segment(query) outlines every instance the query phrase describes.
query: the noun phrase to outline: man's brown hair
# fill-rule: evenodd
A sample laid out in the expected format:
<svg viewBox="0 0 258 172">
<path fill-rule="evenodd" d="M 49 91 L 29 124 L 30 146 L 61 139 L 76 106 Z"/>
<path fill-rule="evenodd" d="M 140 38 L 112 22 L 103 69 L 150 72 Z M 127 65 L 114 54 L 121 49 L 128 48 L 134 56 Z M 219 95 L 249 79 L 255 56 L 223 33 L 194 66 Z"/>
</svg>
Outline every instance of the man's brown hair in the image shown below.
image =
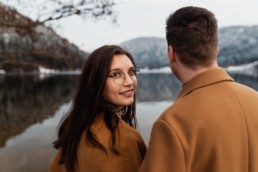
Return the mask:
<svg viewBox="0 0 258 172">
<path fill-rule="evenodd" d="M 217 21 L 213 13 L 203 8 L 189 6 L 191 7 L 185 7 L 178 10 L 174 13 L 170 15 L 166 21 L 166 37 L 168 45 L 172 46 L 174 51 L 179 57 L 181 62 L 187 66 L 191 68 L 195 68 L 197 66 L 203 66 L 208 67 L 217 55 L 218 38 L 217 31 Z"/>
</svg>

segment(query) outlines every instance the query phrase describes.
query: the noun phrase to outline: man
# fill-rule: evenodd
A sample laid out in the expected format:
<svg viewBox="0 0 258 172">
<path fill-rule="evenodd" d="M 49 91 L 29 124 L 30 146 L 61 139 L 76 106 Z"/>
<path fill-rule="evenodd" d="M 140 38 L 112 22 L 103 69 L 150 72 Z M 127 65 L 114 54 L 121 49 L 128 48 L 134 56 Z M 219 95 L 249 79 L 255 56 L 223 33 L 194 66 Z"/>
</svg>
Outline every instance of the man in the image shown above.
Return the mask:
<svg viewBox="0 0 258 172">
<path fill-rule="evenodd" d="M 254 90 L 245 86 L 235 82 L 223 69 L 218 67 L 217 61 L 218 49 L 217 22 L 213 14 L 209 11 L 203 8 L 195 7 L 184 7 L 169 16 L 166 22 L 166 37 L 168 45 L 168 54 L 171 69 L 177 78 L 182 82 L 183 86 L 181 91 L 173 104 L 164 111 L 154 124 L 152 130 L 151 137 L 148 150 L 140 170 L 142 172 L 258 172 L 258 93 Z"/>
</svg>

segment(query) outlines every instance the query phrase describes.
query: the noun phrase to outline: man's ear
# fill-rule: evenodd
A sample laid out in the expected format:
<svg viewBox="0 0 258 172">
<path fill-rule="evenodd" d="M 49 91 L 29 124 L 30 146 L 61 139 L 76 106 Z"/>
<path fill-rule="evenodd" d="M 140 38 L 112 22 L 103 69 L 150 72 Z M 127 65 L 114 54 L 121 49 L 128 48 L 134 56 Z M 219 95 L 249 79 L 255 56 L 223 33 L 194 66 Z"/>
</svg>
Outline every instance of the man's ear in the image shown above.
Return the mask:
<svg viewBox="0 0 258 172">
<path fill-rule="evenodd" d="M 170 44 L 168 47 L 168 55 L 169 61 L 171 64 L 175 62 L 176 58 L 175 59 L 175 54 L 172 46 Z"/>
<path fill-rule="evenodd" d="M 219 52 L 219 47 L 217 45 L 216 52 L 217 53 L 216 56 L 218 56 Z"/>
</svg>

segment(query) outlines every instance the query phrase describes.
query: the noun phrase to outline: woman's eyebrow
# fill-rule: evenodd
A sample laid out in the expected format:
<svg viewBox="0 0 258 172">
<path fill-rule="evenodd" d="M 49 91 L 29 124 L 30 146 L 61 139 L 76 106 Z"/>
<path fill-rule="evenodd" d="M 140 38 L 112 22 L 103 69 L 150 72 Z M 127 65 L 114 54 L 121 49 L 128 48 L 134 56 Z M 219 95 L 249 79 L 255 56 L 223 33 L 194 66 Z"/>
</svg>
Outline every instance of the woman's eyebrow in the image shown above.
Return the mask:
<svg viewBox="0 0 258 172">
<path fill-rule="evenodd" d="M 120 68 L 113 68 L 115 69 L 111 69 L 110 71 L 117 70 L 122 71 L 122 69 Z M 135 69 L 135 67 L 133 66 L 131 67 L 129 67 L 128 70 Z"/>
<path fill-rule="evenodd" d="M 111 69 L 110 71 L 114 71 L 117 70 L 121 71 L 121 69 L 119 68 L 113 68 L 115 69 Z"/>
</svg>

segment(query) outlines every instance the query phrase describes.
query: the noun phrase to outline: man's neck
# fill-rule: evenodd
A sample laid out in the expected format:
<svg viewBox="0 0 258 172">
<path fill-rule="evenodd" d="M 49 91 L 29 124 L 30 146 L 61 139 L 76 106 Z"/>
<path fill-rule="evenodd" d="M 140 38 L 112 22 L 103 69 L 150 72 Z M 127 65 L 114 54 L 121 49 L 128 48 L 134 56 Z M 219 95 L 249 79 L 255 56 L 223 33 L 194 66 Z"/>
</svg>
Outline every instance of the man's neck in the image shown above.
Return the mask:
<svg viewBox="0 0 258 172">
<path fill-rule="evenodd" d="M 182 83 L 183 84 L 184 84 L 189 81 L 193 78 L 201 73 L 206 71 L 212 69 L 218 68 L 218 64 L 216 63 L 212 64 L 211 66 L 207 67 L 198 67 L 195 69 L 191 69 L 187 67 L 185 67 L 185 66 L 181 68 L 180 74 L 180 78 L 179 78 Z"/>
</svg>

